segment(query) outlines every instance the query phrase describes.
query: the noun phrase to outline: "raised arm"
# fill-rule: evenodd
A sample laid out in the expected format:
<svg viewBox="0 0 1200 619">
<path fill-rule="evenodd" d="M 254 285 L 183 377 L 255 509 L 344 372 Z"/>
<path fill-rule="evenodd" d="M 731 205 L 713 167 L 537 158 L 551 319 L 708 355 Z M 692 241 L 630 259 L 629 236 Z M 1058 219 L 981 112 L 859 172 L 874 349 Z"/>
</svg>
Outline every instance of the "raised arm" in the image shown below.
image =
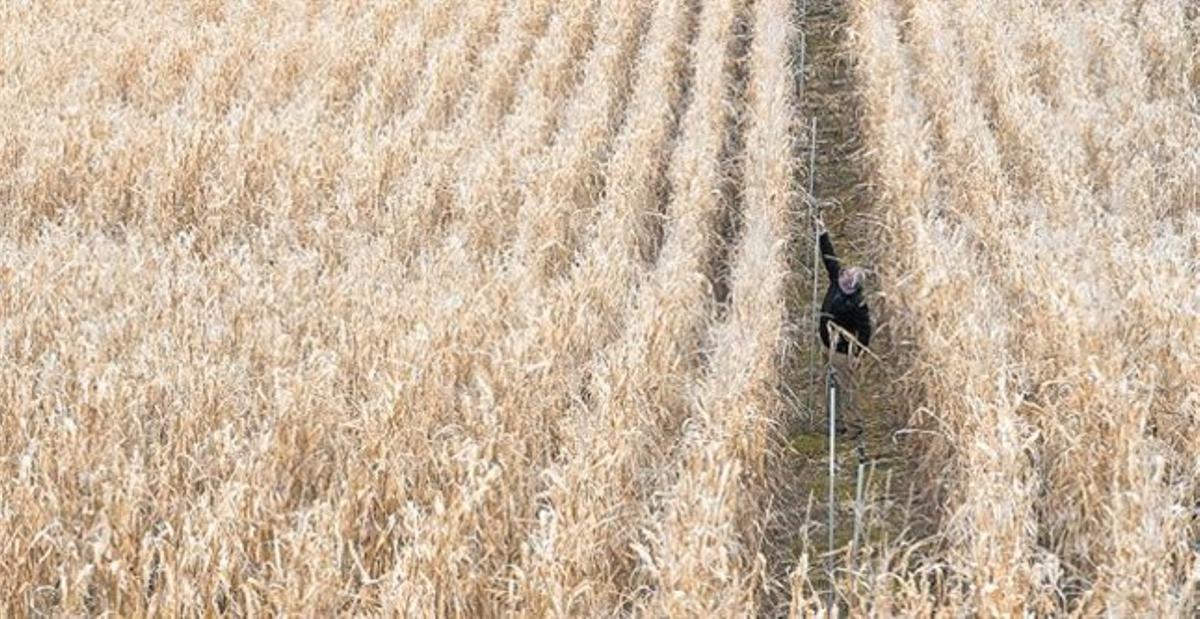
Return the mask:
<svg viewBox="0 0 1200 619">
<path fill-rule="evenodd" d="M 819 243 L 823 261 L 831 282 L 836 282 L 840 273 L 840 264 L 837 258 L 834 248 L 827 231 L 822 230 L 819 239 Z"/>
</svg>

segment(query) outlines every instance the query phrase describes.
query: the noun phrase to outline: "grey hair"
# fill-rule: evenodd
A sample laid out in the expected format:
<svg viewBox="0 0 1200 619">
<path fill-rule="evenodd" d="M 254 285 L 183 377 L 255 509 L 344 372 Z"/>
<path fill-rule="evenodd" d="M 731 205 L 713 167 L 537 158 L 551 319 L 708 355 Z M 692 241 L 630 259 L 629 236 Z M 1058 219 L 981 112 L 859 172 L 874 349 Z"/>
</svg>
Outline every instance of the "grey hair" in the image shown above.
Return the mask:
<svg viewBox="0 0 1200 619">
<path fill-rule="evenodd" d="M 865 278 L 865 270 L 860 267 L 849 267 L 842 270 L 838 278 L 838 284 L 843 293 L 847 294 L 851 294 L 860 289 Z"/>
</svg>

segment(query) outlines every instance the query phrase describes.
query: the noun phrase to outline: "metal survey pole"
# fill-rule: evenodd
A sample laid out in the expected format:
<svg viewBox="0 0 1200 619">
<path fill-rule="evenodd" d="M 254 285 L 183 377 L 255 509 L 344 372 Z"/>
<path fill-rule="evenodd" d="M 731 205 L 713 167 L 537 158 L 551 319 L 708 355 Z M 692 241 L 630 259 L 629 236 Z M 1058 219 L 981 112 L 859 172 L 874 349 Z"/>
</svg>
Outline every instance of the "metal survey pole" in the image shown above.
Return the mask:
<svg viewBox="0 0 1200 619">
<path fill-rule="evenodd" d="M 814 193 L 815 187 L 815 161 L 817 120 L 815 116 L 811 119 L 808 176 L 808 197 L 813 232 L 812 291 L 811 305 L 813 312 L 812 330 L 819 330 L 820 318 L 820 308 L 818 304 L 818 292 L 819 288 L 818 275 L 820 260 L 820 253 L 819 240 L 816 233 L 816 225 L 819 215 L 819 211 Z M 810 354 L 810 384 L 808 409 L 811 415 L 814 408 L 811 395 L 815 389 L 816 379 L 819 373 L 817 367 L 817 351 L 815 343 Z"/>
<path fill-rule="evenodd" d="M 826 566 L 830 589 L 828 596 L 827 609 L 829 616 L 833 617 L 835 584 L 834 573 L 834 559 L 836 516 L 835 492 L 836 474 L 836 424 L 838 387 L 836 374 L 832 365 L 827 370 L 828 414 L 828 442 L 829 446 L 828 463 L 827 527 L 828 543 L 828 552 L 826 562 Z"/>
</svg>

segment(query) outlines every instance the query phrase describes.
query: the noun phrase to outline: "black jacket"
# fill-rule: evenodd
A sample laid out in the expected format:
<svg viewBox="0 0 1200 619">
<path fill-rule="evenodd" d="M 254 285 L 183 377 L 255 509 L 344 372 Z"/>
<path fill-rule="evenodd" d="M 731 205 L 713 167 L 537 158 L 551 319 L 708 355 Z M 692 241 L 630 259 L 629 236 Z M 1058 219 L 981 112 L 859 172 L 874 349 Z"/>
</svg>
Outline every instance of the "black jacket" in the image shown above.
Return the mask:
<svg viewBox="0 0 1200 619">
<path fill-rule="evenodd" d="M 823 259 L 830 281 L 821 309 L 819 328 L 819 334 L 825 347 L 829 347 L 830 341 L 826 326 L 830 320 L 856 337 L 863 346 L 869 345 L 872 330 L 868 307 L 862 293 L 861 287 L 850 295 L 846 295 L 837 284 L 841 267 L 827 232 L 821 234 L 819 241 Z M 849 347 L 847 342 L 843 339 L 838 342 L 837 352 L 846 353 Z"/>
</svg>

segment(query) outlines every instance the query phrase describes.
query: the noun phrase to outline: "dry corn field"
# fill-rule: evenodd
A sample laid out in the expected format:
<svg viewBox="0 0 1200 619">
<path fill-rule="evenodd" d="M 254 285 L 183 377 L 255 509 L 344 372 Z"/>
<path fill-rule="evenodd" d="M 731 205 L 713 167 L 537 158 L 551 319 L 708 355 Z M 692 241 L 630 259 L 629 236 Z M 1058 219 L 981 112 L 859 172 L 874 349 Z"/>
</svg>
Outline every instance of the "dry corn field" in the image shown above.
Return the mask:
<svg viewBox="0 0 1200 619">
<path fill-rule="evenodd" d="M 0 615 L 374 614 L 420 616 L 726 616 L 840 614 L 1189 614 L 1197 605 L 1200 469 L 1200 108 L 1199 7 L 1188 0 L 1079 2 L 891 0 L 537 0 L 18 2 L 0 4 L 0 592 Z M 837 551 L 825 557 L 820 460 L 799 446 L 825 422 L 812 373 L 811 212 L 823 209 L 847 255 L 874 269 L 870 290 L 880 332 L 860 390 L 871 439 L 897 446 L 902 464 L 854 497 L 838 489 Z M 842 447 L 838 484 L 855 486 L 851 451 Z"/>
<path fill-rule="evenodd" d="M 862 608 L 884 613 L 939 612 L 1010 616 L 1020 613 L 1174 617 L 1194 613 L 1197 601 L 1200 468 L 1200 125 L 1199 4 L 1183 1 L 1024 2 L 1020 1 L 851 0 L 849 10 L 863 133 L 877 203 L 879 288 L 891 311 L 896 353 L 915 428 L 925 431 L 918 453 L 924 478 L 935 487 L 939 538 L 919 569 L 883 555 L 858 573 Z"/>
</svg>

